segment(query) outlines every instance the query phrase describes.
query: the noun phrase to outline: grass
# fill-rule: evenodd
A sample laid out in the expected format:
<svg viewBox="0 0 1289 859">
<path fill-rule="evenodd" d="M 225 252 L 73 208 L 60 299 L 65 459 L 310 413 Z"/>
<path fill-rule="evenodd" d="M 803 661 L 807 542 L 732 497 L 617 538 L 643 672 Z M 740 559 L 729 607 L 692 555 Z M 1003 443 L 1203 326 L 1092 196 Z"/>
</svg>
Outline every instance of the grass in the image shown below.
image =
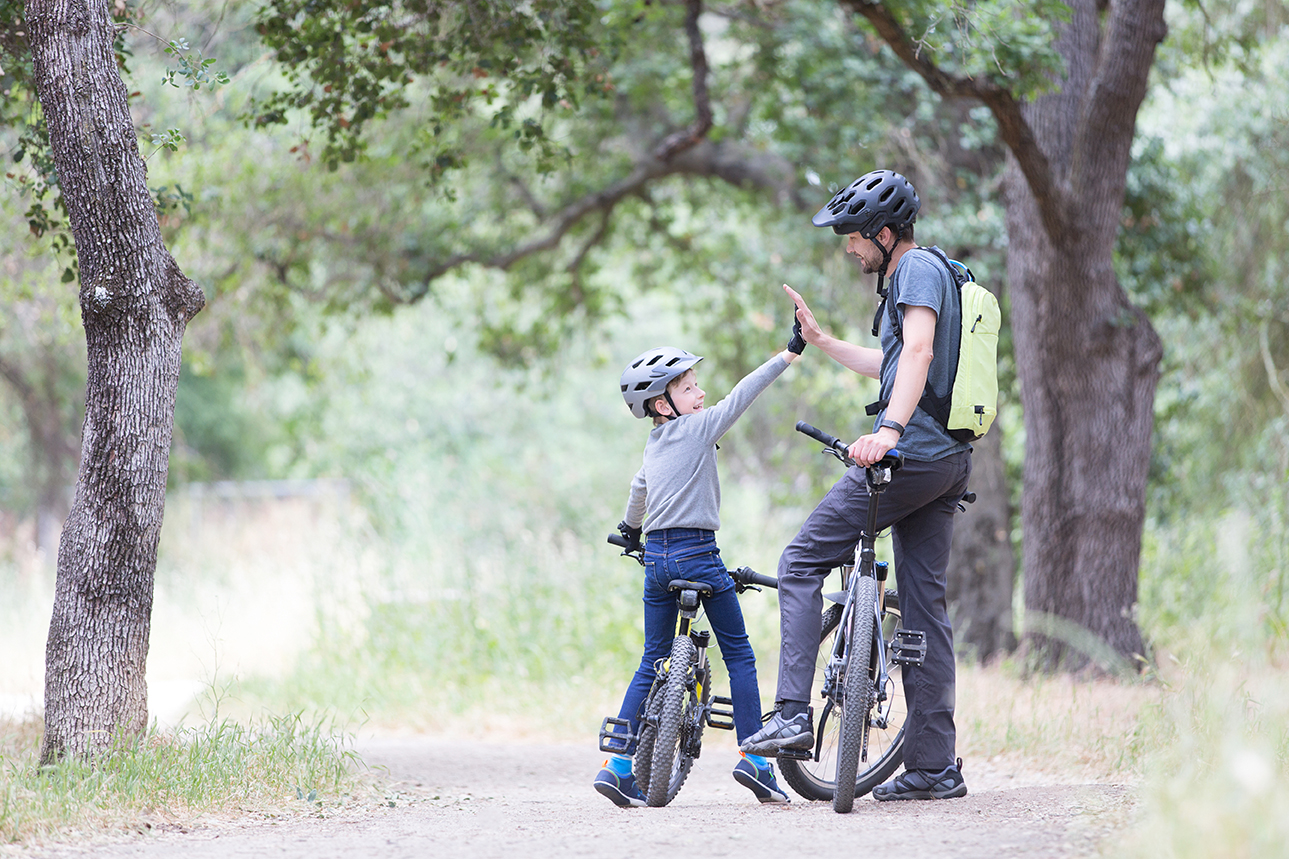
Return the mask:
<svg viewBox="0 0 1289 859">
<path fill-rule="evenodd" d="M 967 760 L 983 760 L 997 767 L 1037 772 L 1062 782 L 1139 782 L 1148 750 L 1148 738 L 1141 733 L 1141 719 L 1159 706 L 1165 692 L 1158 684 L 1109 678 L 1035 674 L 1022 671 L 1014 662 L 1004 660 L 985 667 L 977 664 L 959 665 L 956 718 L 960 754 Z"/>
<path fill-rule="evenodd" d="M 349 738 L 329 724 L 290 715 L 243 724 L 227 719 L 214 719 L 202 726 L 164 731 L 154 728 L 140 738 L 118 744 L 115 750 L 91 760 L 69 759 L 43 769 L 37 765 L 42 728 L 40 721 L 0 719 L 0 844 L 30 845 L 65 840 L 84 841 L 141 831 L 169 823 L 190 822 L 204 814 L 274 815 L 323 812 L 353 802 L 369 788 Z"/>
</svg>

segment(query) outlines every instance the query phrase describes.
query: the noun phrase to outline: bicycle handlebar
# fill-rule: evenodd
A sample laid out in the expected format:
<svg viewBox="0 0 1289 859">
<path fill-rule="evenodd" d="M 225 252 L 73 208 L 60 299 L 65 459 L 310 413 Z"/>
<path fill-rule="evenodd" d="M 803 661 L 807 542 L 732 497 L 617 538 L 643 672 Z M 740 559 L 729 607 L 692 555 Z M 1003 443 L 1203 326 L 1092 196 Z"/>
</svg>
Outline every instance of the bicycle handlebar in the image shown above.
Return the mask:
<svg viewBox="0 0 1289 859">
<path fill-rule="evenodd" d="M 732 571 L 728 571 L 731 577 L 740 588 L 744 588 L 757 585 L 774 589 L 778 588 L 777 578 L 762 575 L 747 567 L 741 567 Z"/>
<path fill-rule="evenodd" d="M 844 443 L 837 438 L 803 421 L 797 421 L 796 430 L 818 441 L 826 446 L 825 452 L 835 456 L 849 467 L 859 465 L 849 455 L 849 446 Z M 892 472 L 899 469 L 903 464 L 904 456 L 897 449 L 892 449 L 880 460 L 871 464 L 868 468 L 887 468 Z"/>
<path fill-rule="evenodd" d="M 739 593 L 749 588 L 754 588 L 758 586 L 778 589 L 778 582 L 776 578 L 762 575 L 747 567 L 740 567 L 735 570 L 726 570 L 735 583 Z M 607 542 L 623 549 L 622 555 L 633 558 L 643 566 L 644 556 L 643 546 L 637 542 L 633 543 L 623 533 L 608 535 Z"/>
<path fill-rule="evenodd" d="M 844 454 L 848 447 L 838 439 L 821 430 L 818 429 L 803 421 L 796 422 L 796 430 L 813 438 L 828 447 L 836 450 Z"/>
</svg>

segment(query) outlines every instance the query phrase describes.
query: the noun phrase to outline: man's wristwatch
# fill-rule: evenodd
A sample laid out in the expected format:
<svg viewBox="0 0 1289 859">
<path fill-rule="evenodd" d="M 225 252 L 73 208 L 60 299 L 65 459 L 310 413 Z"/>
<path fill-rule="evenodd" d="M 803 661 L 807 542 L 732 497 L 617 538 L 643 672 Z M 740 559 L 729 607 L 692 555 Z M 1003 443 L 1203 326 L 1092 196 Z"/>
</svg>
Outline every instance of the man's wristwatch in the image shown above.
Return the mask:
<svg viewBox="0 0 1289 859">
<path fill-rule="evenodd" d="M 883 419 L 879 424 L 879 429 L 888 427 L 893 429 L 902 437 L 905 431 L 905 426 L 899 423 L 889 419 Z"/>
</svg>

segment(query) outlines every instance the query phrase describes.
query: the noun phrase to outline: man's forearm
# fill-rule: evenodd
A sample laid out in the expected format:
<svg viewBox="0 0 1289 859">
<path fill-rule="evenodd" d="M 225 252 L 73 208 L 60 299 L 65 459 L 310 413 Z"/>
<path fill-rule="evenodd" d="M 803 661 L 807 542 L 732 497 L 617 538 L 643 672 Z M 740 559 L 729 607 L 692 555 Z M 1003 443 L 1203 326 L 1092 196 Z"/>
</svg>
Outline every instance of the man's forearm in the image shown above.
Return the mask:
<svg viewBox="0 0 1289 859">
<path fill-rule="evenodd" d="M 831 358 L 850 370 L 875 379 L 879 376 L 882 358 L 881 350 L 875 348 L 859 346 L 825 334 L 817 344 L 817 347 Z"/>
</svg>

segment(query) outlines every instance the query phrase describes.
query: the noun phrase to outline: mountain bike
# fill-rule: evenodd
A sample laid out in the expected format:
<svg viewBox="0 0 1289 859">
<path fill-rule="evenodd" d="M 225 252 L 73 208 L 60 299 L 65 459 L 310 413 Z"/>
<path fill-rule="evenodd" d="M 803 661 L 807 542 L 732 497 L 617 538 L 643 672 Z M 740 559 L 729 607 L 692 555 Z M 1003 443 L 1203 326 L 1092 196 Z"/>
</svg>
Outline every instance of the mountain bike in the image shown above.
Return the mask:
<svg viewBox="0 0 1289 859">
<path fill-rule="evenodd" d="M 831 800 L 838 814 L 852 811 L 854 797 L 864 795 L 889 778 L 902 762 L 906 710 L 901 672 L 904 665 L 922 665 L 926 652 L 925 633 L 902 628 L 897 592 L 885 589 L 889 564 L 875 560 L 878 499 L 903 463 L 903 456 L 894 450 L 865 470 L 869 497 L 867 525 L 861 532 L 853 564 L 840 567 L 842 591 L 824 595 L 834 604 L 825 609 L 817 670 L 822 708 L 815 729 L 815 749 L 778 751 L 781 773 L 789 785 L 806 799 Z M 844 443 L 806 423 L 798 422 L 795 429 L 826 445 L 824 451 L 848 467 L 857 466 Z"/>
<path fill-rule="evenodd" d="M 631 735 L 629 721 L 607 716 L 601 725 L 599 750 L 609 753 L 622 753 L 636 741 L 632 770 L 649 807 L 664 807 L 676 797 L 700 753 L 704 727 L 734 730 L 732 698 L 713 694 L 707 648 L 710 642 L 710 631 L 694 629 L 703 598 L 714 593 L 710 584 L 679 579 L 669 581 L 669 590 L 679 594 L 680 609 L 670 655 L 656 666 L 657 675 L 642 708 L 638 735 Z M 760 575 L 745 566 L 729 572 L 739 593 L 762 586 L 777 589 L 777 579 Z M 622 556 L 632 557 L 644 566 L 643 548 L 624 533 L 608 537 L 610 543 L 623 548 Z"/>
</svg>

